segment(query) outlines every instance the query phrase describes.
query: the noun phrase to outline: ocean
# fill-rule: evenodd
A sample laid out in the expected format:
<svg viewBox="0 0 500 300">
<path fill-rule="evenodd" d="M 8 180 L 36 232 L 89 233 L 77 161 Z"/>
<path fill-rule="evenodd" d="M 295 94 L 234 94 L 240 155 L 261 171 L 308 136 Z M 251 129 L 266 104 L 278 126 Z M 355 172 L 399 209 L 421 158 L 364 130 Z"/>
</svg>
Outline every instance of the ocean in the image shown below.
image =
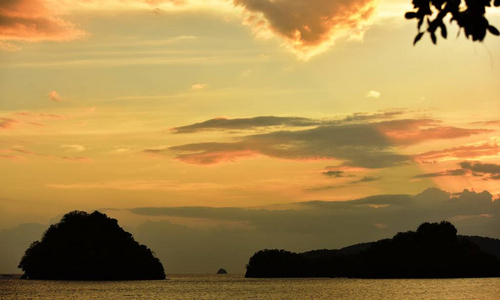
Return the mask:
<svg viewBox="0 0 500 300">
<path fill-rule="evenodd" d="M 266 279 L 247 279 L 242 275 L 169 275 L 167 280 L 155 281 L 127 281 L 105 282 L 70 281 L 55 281 L 8 279 L 0 279 L 0 299 L 7 299 L 124 299 L 302 299 L 441 299 L 500 299 L 500 278 L 446 279 L 395 279 L 391 280 L 381 279 L 369 280 L 365 279 L 329 278 Z"/>
</svg>

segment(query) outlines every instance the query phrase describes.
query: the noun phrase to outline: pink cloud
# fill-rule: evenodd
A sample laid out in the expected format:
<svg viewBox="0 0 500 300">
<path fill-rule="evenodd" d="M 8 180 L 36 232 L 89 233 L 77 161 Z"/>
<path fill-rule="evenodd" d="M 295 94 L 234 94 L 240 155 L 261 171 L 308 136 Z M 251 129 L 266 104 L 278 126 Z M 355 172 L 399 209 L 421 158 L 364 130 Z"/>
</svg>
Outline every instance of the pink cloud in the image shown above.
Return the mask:
<svg viewBox="0 0 500 300">
<path fill-rule="evenodd" d="M 22 112 L 17 112 L 12 114 L 21 117 L 29 118 L 42 119 L 58 119 L 63 120 L 61 119 L 66 119 L 67 117 L 63 115 L 54 114 L 38 113 L 33 113 L 24 111 L 20 111 Z"/>
<path fill-rule="evenodd" d="M 1 118 L 0 121 L 0 128 L 3 129 L 11 129 L 15 128 L 16 124 L 19 124 L 20 122 L 18 120 L 9 118 Z"/>
<path fill-rule="evenodd" d="M 233 162 L 239 159 L 244 158 L 248 158 L 257 156 L 261 153 L 255 151 L 247 150 L 243 150 L 239 151 L 227 151 L 207 152 L 194 154 L 184 155 L 178 155 L 177 159 L 186 163 L 202 165 L 208 165 L 220 163 L 225 162 Z"/>
<path fill-rule="evenodd" d="M 491 126 L 500 126 L 500 120 L 494 120 L 490 121 L 488 121 L 474 122 L 470 124 L 474 125 Z"/>
<path fill-rule="evenodd" d="M 22 146 L 16 145 L 17 146 L 12 146 L 9 151 L 21 153 L 23 154 L 34 155 L 38 155 L 35 152 L 27 150 Z"/>
<path fill-rule="evenodd" d="M 388 225 L 387 225 L 383 223 L 374 223 L 373 225 L 378 229 L 380 230 L 388 228 Z"/>
<path fill-rule="evenodd" d="M 51 41 L 64 41 L 76 39 L 84 35 L 84 32 L 76 28 L 74 24 L 68 21 L 62 19 L 56 16 L 55 12 L 50 10 L 43 0 L 2 0 L 2 5 L 0 8 L 0 17 L 2 21 L 0 24 L 0 41 L 23 41 L 28 42 Z M 7 43 L 11 48 L 13 46 Z"/>
<path fill-rule="evenodd" d="M 52 91 L 48 93 L 47 96 L 49 99 L 55 102 L 62 102 L 62 101 L 61 97 L 59 93 L 55 91 Z"/>
<path fill-rule="evenodd" d="M 78 162 L 82 162 L 89 163 L 94 161 L 90 158 L 86 157 L 73 157 L 63 156 L 62 159 L 70 161 Z"/>
<path fill-rule="evenodd" d="M 500 155 L 500 144 L 493 142 L 483 142 L 483 143 L 471 145 L 466 145 L 458 147 L 448 148 L 441 150 L 431 151 L 420 154 L 416 156 L 416 159 L 422 162 L 428 162 L 444 160 L 451 159 L 473 159 L 488 156 L 495 156 Z"/>
<path fill-rule="evenodd" d="M 11 160 L 18 161 L 16 160 L 21 160 L 24 158 L 21 156 L 14 155 L 0 154 L 0 159 Z"/>
<path fill-rule="evenodd" d="M 399 120 L 383 122 L 376 124 L 375 127 L 388 137 L 393 143 L 403 145 L 410 145 L 429 140 L 446 139 L 451 139 L 463 137 L 484 133 L 492 132 L 492 130 L 484 129 L 471 129 L 448 126 L 441 126 L 438 121 L 430 119 L 410 119 L 406 120 Z"/>
</svg>

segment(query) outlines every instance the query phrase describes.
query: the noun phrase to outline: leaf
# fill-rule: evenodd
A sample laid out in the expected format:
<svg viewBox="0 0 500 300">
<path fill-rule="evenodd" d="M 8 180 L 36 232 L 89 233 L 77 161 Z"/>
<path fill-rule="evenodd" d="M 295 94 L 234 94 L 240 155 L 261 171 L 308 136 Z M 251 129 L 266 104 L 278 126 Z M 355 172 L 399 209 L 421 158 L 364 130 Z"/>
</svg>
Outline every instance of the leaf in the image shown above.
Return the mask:
<svg viewBox="0 0 500 300">
<path fill-rule="evenodd" d="M 500 33 L 498 29 L 491 25 L 489 25 L 488 28 L 489 32 L 492 34 L 497 36 L 500 35 Z"/>
<path fill-rule="evenodd" d="M 405 14 L 405 18 L 407 19 L 411 19 L 416 18 L 417 14 L 414 12 L 408 12 Z"/>
<path fill-rule="evenodd" d="M 423 23 L 423 20 L 425 19 L 421 18 L 418 23 L 418 29 L 420 29 Z"/>
<path fill-rule="evenodd" d="M 434 32 L 431 32 L 430 37 L 431 35 L 431 39 L 433 43 L 433 44 L 437 44 L 437 40 L 436 36 Z"/>
<path fill-rule="evenodd" d="M 424 33 L 425 32 L 421 32 L 417 34 L 414 40 L 413 45 L 415 45 L 422 37 Z"/>
<path fill-rule="evenodd" d="M 440 25 L 441 33 L 442 37 L 446 39 L 447 37 L 447 30 L 445 25 L 443 24 Z"/>
</svg>

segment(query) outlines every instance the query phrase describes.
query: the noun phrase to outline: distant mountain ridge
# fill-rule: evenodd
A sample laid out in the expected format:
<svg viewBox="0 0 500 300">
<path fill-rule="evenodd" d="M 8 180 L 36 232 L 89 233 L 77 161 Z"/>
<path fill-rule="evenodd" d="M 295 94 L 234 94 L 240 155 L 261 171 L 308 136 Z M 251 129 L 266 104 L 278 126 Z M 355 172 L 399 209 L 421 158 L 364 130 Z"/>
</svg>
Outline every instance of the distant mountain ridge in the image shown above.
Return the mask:
<svg viewBox="0 0 500 300">
<path fill-rule="evenodd" d="M 473 242 L 478 245 L 480 250 L 493 255 L 500 259 L 500 239 L 491 238 L 487 237 L 475 236 L 471 236 L 457 235 L 458 239 L 464 239 L 469 240 Z M 334 254 L 348 255 L 357 254 L 368 249 L 374 242 L 369 242 L 365 243 L 361 243 L 348 246 L 338 249 L 337 249 L 329 250 L 331 249 L 313 250 L 302 253 L 304 255 L 309 255 L 313 256 L 321 253 L 326 254 L 324 253 L 330 252 Z"/>
<path fill-rule="evenodd" d="M 500 277 L 500 239 L 496 239 L 477 236 L 460 236 L 456 234 L 456 229 L 449 221 L 440 223 L 423 223 L 416 231 L 400 232 L 391 239 L 384 239 L 374 242 L 357 244 L 339 249 L 331 250 L 326 249 L 309 251 L 302 253 L 295 253 L 284 250 L 262 250 L 254 254 L 250 259 L 245 277 L 347 277 L 370 278 L 444 278 L 467 277 Z"/>
<path fill-rule="evenodd" d="M 459 235 L 458 238 L 461 239 L 466 239 L 471 241 L 478 245 L 481 250 L 485 252 L 493 255 L 497 257 L 496 258 L 500 260 L 500 239 L 491 238 L 487 237 L 475 236 L 465 236 Z"/>
</svg>

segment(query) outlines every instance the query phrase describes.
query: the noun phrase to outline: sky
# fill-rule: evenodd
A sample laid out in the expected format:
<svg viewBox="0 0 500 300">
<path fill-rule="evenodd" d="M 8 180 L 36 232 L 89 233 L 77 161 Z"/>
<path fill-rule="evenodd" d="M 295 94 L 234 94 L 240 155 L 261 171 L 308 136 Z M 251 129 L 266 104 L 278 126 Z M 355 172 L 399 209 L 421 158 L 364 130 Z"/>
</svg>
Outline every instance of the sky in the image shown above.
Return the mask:
<svg viewBox="0 0 500 300">
<path fill-rule="evenodd" d="M 66 213 L 75 210 L 101 210 L 155 251 L 169 273 L 213 273 L 224 267 L 231 273 L 242 273 L 250 255 L 263 248 L 282 248 L 295 251 L 340 247 L 390 237 L 399 231 L 415 229 L 421 222 L 450 220 L 462 234 L 500 237 L 500 95 L 500 38 L 489 34 L 482 43 L 467 40 L 455 24 L 448 25 L 449 36 L 433 45 L 427 34 L 415 47 L 412 42 L 417 32 L 415 21 L 403 17 L 412 7 L 410 0 L 2 0 L 0 11 L 0 272 L 20 272 L 16 267 L 26 247 Z M 500 27 L 500 8 L 488 8 L 487 16 L 493 26 Z"/>
</svg>

